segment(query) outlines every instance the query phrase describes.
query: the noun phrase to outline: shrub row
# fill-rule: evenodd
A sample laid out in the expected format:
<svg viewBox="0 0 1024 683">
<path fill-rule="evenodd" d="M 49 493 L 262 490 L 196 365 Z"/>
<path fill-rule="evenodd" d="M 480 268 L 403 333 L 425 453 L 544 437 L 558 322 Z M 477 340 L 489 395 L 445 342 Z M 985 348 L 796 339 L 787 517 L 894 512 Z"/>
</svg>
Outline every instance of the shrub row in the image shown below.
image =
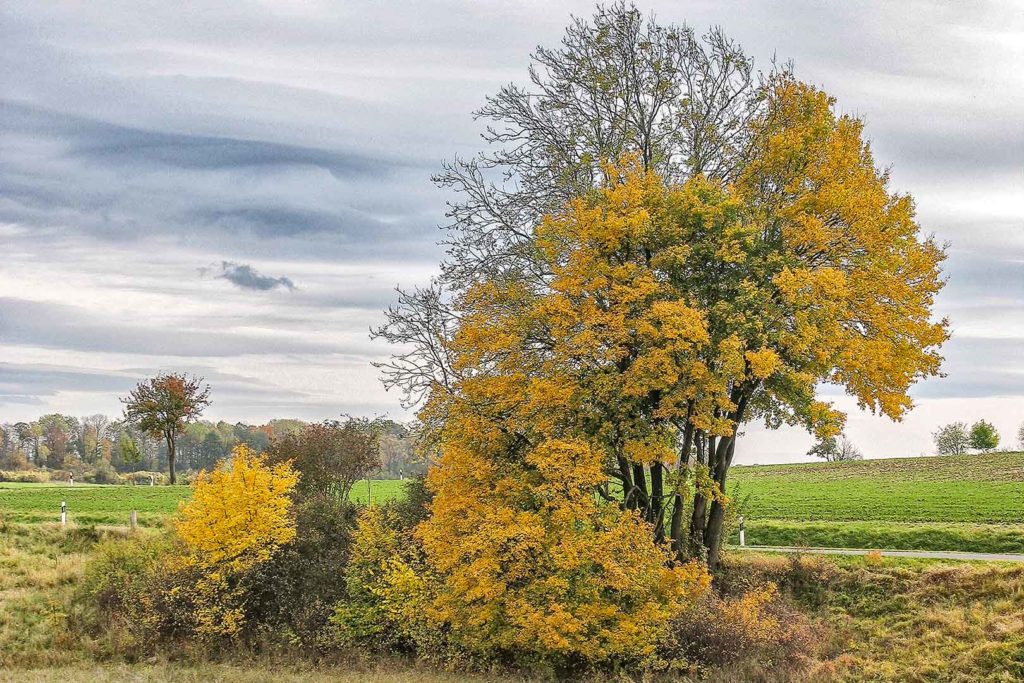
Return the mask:
<svg viewBox="0 0 1024 683">
<path fill-rule="evenodd" d="M 67 470 L 32 469 L 0 471 L 0 482 L 19 483 L 63 483 L 69 480 L 69 474 L 74 474 L 75 483 L 112 484 L 126 484 L 149 485 L 151 481 L 158 485 L 164 484 L 167 476 L 159 472 L 140 471 L 128 473 L 117 473 L 108 463 L 102 463 L 96 466 L 76 466 Z"/>
</svg>

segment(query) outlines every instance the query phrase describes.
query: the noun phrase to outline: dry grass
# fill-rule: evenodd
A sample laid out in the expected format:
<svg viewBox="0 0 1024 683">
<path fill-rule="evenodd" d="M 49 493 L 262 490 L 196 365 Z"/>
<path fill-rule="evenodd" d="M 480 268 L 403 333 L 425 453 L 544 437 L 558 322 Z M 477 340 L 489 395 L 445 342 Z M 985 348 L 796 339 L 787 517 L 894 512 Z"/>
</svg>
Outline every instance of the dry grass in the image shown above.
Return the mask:
<svg viewBox="0 0 1024 683">
<path fill-rule="evenodd" d="M 93 532 L 74 530 L 66 532 L 41 527 L 33 528 L 0 525 L 0 669 L 19 664 L 58 665 L 75 661 L 75 654 L 68 649 L 65 617 L 75 585 L 82 574 L 89 548 L 94 541 Z"/>
<path fill-rule="evenodd" d="M 511 681 L 512 679 L 427 671 L 395 665 L 377 668 L 344 669 L 330 668 L 288 668 L 236 666 L 213 664 L 190 666 L 157 664 L 143 665 L 98 666 L 74 668 L 57 668 L 0 672 L 0 682 L 21 683 L 195 683 L 380 683 L 444 683 L 498 681 Z"/>
<path fill-rule="evenodd" d="M 771 578 L 788 588 L 793 599 L 828 633 L 831 643 L 816 671 L 830 681 L 944 681 L 960 683 L 1024 681 L 1024 569 L 1018 565 L 916 561 L 887 558 L 861 558 L 837 560 L 814 557 L 783 557 L 755 556 L 730 558 L 729 574 L 737 590 L 746 582 Z"/>
<path fill-rule="evenodd" d="M 809 618 L 824 646 L 809 663 L 796 667 L 765 666 L 765 661 L 743 660 L 708 674 L 715 682 L 850 681 L 933 681 L 999 683 L 1024 680 L 1024 567 L 1013 565 L 957 563 L 879 558 L 786 557 L 743 553 L 730 556 L 721 585 L 731 594 L 773 580 Z M 437 672 L 404 662 L 359 659 L 314 667 L 232 659 L 230 664 L 197 662 L 195 655 L 185 663 L 97 664 L 112 661 L 110 644 L 92 641 L 68 628 L 65 617 L 72 609 L 72 597 L 88 554 L 100 535 L 94 530 L 0 525 L 0 682 L 155 681 L 312 681 L 390 681 L 414 683 L 528 680 L 494 675 Z"/>
</svg>

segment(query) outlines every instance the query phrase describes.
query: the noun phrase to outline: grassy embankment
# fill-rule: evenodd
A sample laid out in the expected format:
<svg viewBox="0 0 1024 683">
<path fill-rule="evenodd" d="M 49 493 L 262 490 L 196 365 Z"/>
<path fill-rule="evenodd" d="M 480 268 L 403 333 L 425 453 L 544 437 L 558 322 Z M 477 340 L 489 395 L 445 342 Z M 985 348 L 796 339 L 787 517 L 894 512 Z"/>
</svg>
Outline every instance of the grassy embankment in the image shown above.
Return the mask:
<svg viewBox="0 0 1024 683">
<path fill-rule="evenodd" d="M 984 455 L 868 460 L 855 462 L 739 467 L 730 472 L 729 494 L 741 503 L 749 544 L 972 551 L 983 552 L 1024 552 L 1024 453 L 1001 453 Z"/>
<path fill-rule="evenodd" d="M 775 580 L 815 625 L 820 642 L 809 663 L 806 681 L 1024 681 L 1024 566 L 860 558 L 843 559 L 737 554 L 727 556 L 725 582 L 735 588 L 767 580 Z M 400 683 L 447 683 L 451 681 L 504 681 L 502 677 L 435 672 L 404 662 L 360 659 L 327 663 L 233 659 L 228 662 L 210 662 L 184 655 L 172 662 L 165 652 L 144 663 L 119 661 L 107 643 L 82 634 L 74 627 L 74 592 L 92 548 L 102 533 L 85 527 L 63 531 L 51 525 L 8 525 L 0 527 L 0 681 L 22 682 L 135 681 L 396 681 Z M 749 671 L 713 678 L 720 681 L 776 680 L 769 671 Z"/>
<path fill-rule="evenodd" d="M 200 661 L 167 662 L 162 656 L 145 664 L 118 662 L 109 644 L 92 638 L 76 630 L 74 593 L 92 549 L 102 536 L 115 532 L 77 526 L 63 531 L 53 524 L 0 524 L 0 682 L 34 682 L 151 681 L 155 682 L 186 681 L 309 681 L 427 683 L 448 683 L 496 679 L 427 671 L 405 662 L 357 660 L 318 666 L 298 661 L 285 663 L 249 662 L 216 663 Z"/>
<path fill-rule="evenodd" d="M 727 574 L 755 583 L 767 579 L 776 581 L 791 598 L 817 625 L 821 648 L 811 669 L 817 674 L 808 680 L 835 681 L 943 681 L 953 683 L 1007 682 L 1024 680 L 1024 566 L 1015 564 L 977 563 L 885 558 L 828 558 L 734 553 L 727 557 Z"/>
</svg>

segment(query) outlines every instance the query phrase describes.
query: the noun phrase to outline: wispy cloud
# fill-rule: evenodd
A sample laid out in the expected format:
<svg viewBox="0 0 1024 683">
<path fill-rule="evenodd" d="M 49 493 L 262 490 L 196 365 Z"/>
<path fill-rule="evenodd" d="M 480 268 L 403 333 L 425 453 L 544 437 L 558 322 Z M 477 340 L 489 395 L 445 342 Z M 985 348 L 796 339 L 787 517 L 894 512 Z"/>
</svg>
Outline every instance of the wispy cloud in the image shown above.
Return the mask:
<svg viewBox="0 0 1024 683">
<path fill-rule="evenodd" d="M 537 44 L 556 45 L 571 14 L 587 16 L 594 0 L 555 3 L 473 3 L 466 0 L 427 0 L 398 8 L 392 3 L 336 2 L 288 4 L 208 2 L 200 19 L 172 3 L 73 3 L 6 0 L 0 14 L 0 197 L 0 358 L 20 365 L 0 368 L 0 418 L 56 410 L 83 413 L 117 409 L 115 388 L 148 368 L 217 369 L 240 380 L 218 379 L 216 413 L 254 421 L 288 413 L 315 419 L 339 413 L 399 412 L 397 398 L 382 391 L 368 362 L 390 351 L 366 338 L 395 286 L 425 281 L 436 266 L 447 196 L 428 180 L 442 158 L 473 155 L 481 146 L 470 112 L 501 85 L 527 79 L 528 54 Z M 840 111 L 863 115 L 878 165 L 892 167 L 893 188 L 913 194 L 922 227 L 952 245 L 938 311 L 952 317 L 954 337 L 945 350 L 947 378 L 932 378 L 914 390 L 924 406 L 901 429 L 915 430 L 914 455 L 927 444 L 937 404 L 982 405 L 985 396 L 1013 397 L 985 407 L 1024 402 L 1024 229 L 1022 160 L 1024 156 L 1024 17 L 1014 0 L 956 4 L 923 1 L 845 3 L 648 0 L 639 4 L 666 22 L 686 22 L 698 29 L 718 24 L 764 64 L 774 55 L 794 60 L 797 74 L 835 94 Z M 753 429 L 761 458 L 773 458 L 781 448 L 802 455 L 807 445 L 787 436 L 774 441 Z M 897 451 L 910 441 L 857 416 L 858 441 L 876 435 Z M 1007 426 L 1024 418 L 1024 409 L 993 408 Z M 212 263 L 205 277 L 195 277 L 197 264 Z"/>
</svg>

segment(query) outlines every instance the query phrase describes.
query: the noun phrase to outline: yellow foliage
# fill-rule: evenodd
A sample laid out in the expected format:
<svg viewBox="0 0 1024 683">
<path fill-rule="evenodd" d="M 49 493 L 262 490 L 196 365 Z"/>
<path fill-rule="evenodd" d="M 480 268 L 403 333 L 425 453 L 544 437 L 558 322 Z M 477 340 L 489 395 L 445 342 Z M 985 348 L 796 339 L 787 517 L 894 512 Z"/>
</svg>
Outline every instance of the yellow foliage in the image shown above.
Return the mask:
<svg viewBox="0 0 1024 683">
<path fill-rule="evenodd" d="M 348 598 L 337 606 L 333 620 L 339 627 L 343 638 L 353 642 L 369 638 L 387 637 L 396 634 L 411 637 L 413 625 L 424 621 L 424 600 L 421 594 L 423 579 L 404 562 L 403 545 L 386 512 L 375 506 L 369 506 L 360 513 L 353 536 L 351 555 L 345 573 Z"/>
<path fill-rule="evenodd" d="M 211 473 L 201 472 L 194 482 L 192 499 L 183 505 L 175 522 L 175 528 L 196 565 L 226 571 L 243 571 L 251 566 L 268 560 L 278 548 L 292 540 L 295 535 L 294 521 L 291 516 L 291 492 L 298 481 L 298 475 L 287 462 L 270 468 L 249 446 L 239 445 L 233 449 L 231 460 L 219 463 Z"/>
<path fill-rule="evenodd" d="M 711 580 L 703 564 L 670 565 L 668 549 L 653 542 L 649 529 L 637 513 L 598 499 L 593 490 L 604 480 L 599 452 L 579 440 L 552 439 L 527 450 L 522 463 L 495 466 L 457 435 L 447 438 L 440 463 L 430 471 L 428 483 L 435 493 L 431 517 L 416 530 L 429 566 L 437 572 L 439 584 L 428 611 L 437 626 L 450 628 L 456 640 L 473 652 L 519 651 L 547 659 L 580 657 L 592 661 L 651 657 L 671 618 L 705 592 Z"/>
<path fill-rule="evenodd" d="M 776 600 L 778 595 L 777 587 L 771 583 L 750 590 L 738 598 L 724 602 L 721 610 L 720 619 L 733 625 L 737 631 L 744 634 L 747 639 L 754 641 L 770 640 L 779 629 L 779 623 L 774 616 L 766 611 L 766 607 Z"/>
<path fill-rule="evenodd" d="M 754 351 L 747 351 L 745 355 L 746 359 L 749 364 L 753 376 L 760 380 L 770 377 L 782 364 L 782 360 L 776 352 L 769 348 L 764 348 Z"/>
<path fill-rule="evenodd" d="M 607 184 L 571 201 L 535 226 L 535 270 L 484 275 L 459 296 L 456 334 L 444 344 L 454 374 L 431 394 L 423 414 L 434 421 L 442 458 L 429 474 L 433 514 L 415 532 L 424 553 L 425 617 L 476 652 L 527 651 L 542 657 L 582 657 L 594 661 L 650 653 L 669 616 L 707 587 L 706 571 L 680 562 L 660 543 L 666 532 L 665 501 L 691 484 L 712 509 L 696 532 L 718 533 L 725 479 L 741 423 L 756 416 L 771 425 L 798 424 L 825 438 L 841 431 L 845 415 L 815 395 L 822 381 L 841 385 L 863 405 L 898 420 L 911 405 L 906 392 L 915 381 L 938 373 L 947 323 L 930 319 L 933 298 L 941 288 L 942 248 L 920 234 L 910 199 L 890 192 L 886 174 L 876 169 L 858 120 L 835 115 L 831 98 L 810 86 L 780 78 L 769 94 L 766 114 L 751 123 L 755 144 L 749 161 L 729 185 L 702 175 L 669 185 L 630 155 L 604 168 Z M 751 614 L 771 596 L 754 594 L 734 608 Z M 610 476 L 620 482 L 624 500 L 611 502 Z M 672 531 L 679 552 L 681 521 L 675 518 Z M 693 450 L 683 453 L 677 447 L 692 435 Z"/>
<path fill-rule="evenodd" d="M 192 499 L 181 507 L 174 524 L 178 536 L 182 542 L 184 553 L 170 560 L 170 570 L 193 579 L 174 587 L 170 599 L 191 603 L 196 632 L 202 636 L 230 636 L 239 632 L 245 623 L 244 597 L 238 586 L 238 580 L 273 557 L 277 550 L 295 537 L 295 531 L 290 494 L 298 480 L 298 474 L 286 463 L 270 467 L 246 445 L 238 445 L 233 451 L 230 461 L 219 463 L 211 473 L 202 472 L 195 481 Z"/>
</svg>

